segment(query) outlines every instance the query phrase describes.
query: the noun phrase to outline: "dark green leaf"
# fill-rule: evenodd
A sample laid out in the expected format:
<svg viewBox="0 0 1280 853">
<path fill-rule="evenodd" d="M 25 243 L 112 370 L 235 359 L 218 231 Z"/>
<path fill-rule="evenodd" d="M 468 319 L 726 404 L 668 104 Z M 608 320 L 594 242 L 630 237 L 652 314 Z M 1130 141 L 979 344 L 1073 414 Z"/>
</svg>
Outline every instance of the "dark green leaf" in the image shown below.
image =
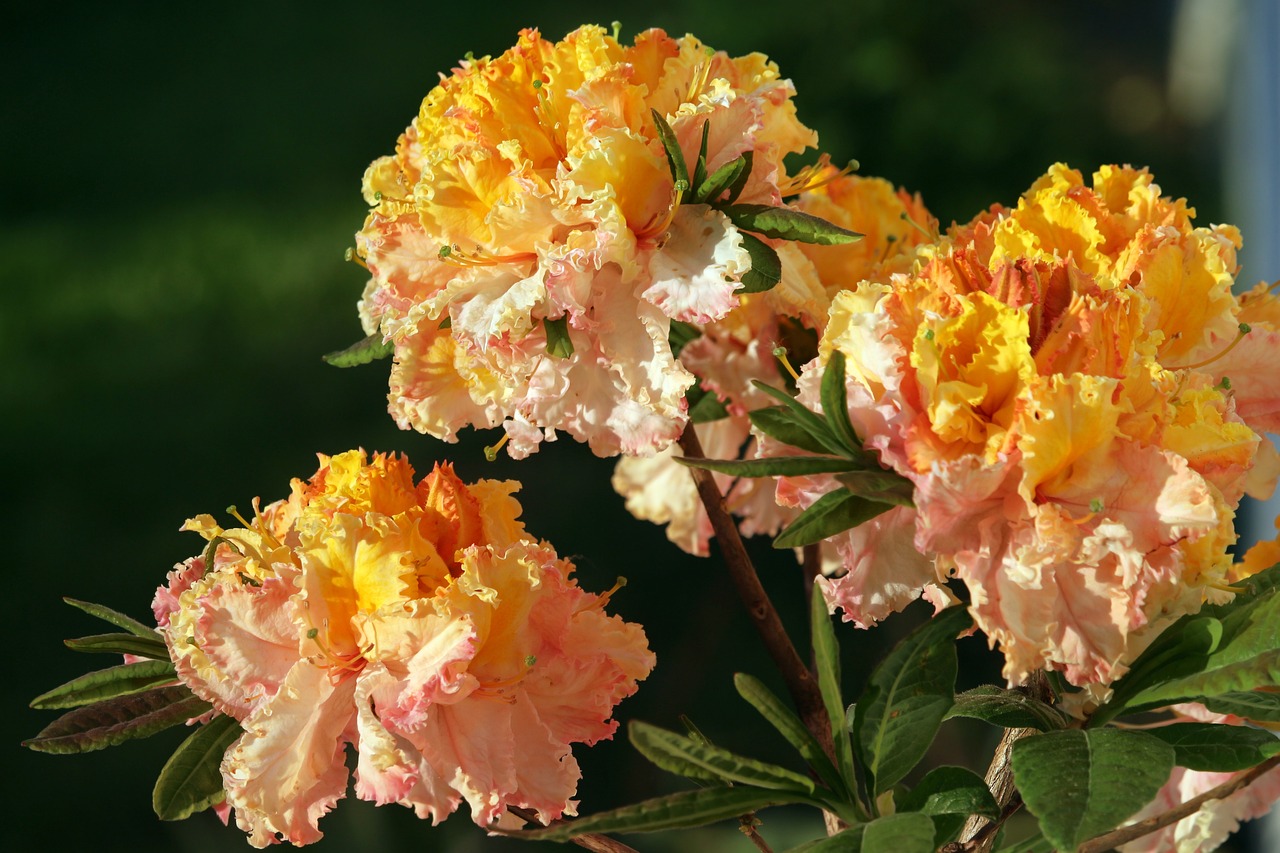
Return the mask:
<svg viewBox="0 0 1280 853">
<path fill-rule="evenodd" d="M 698 156 L 692 183 L 692 187 L 695 198 L 698 190 L 707 179 L 707 153 L 709 138 L 709 120 L 705 120 L 702 125 L 701 140 Z"/>
<path fill-rule="evenodd" d="M 629 727 L 629 737 L 636 749 L 657 765 L 672 772 L 703 778 L 709 773 L 724 781 L 741 783 L 761 788 L 797 791 L 809 794 L 814 792 L 815 786 L 811 779 L 784 768 L 738 755 L 721 748 L 698 742 L 688 737 L 634 720 Z M 684 768 L 690 765 L 697 770 L 695 774 L 686 773 Z"/>
<path fill-rule="evenodd" d="M 853 242 L 862 236 L 813 215 L 786 207 L 754 204 L 731 204 L 721 208 L 736 227 L 762 234 L 767 237 L 821 245 L 835 245 Z"/>
<path fill-rule="evenodd" d="M 708 176 L 702 183 L 698 185 L 693 200 L 697 203 L 704 203 L 715 204 L 723 193 L 738 182 L 740 177 L 749 173 L 748 162 L 745 155 L 721 166 Z"/>
<path fill-rule="evenodd" d="M 152 638 L 158 636 L 155 628 L 144 624 L 128 616 L 103 605 L 76 599 L 64 597 L 64 602 L 80 610 L 139 637 Z"/>
<path fill-rule="evenodd" d="M 1258 722 L 1280 722 L 1280 694 L 1257 691 L 1227 693 L 1212 697 L 1202 697 L 1200 701 L 1211 711 L 1223 714 L 1230 714 Z"/>
<path fill-rule="evenodd" d="M 954 685 L 957 669 L 955 642 L 957 635 L 971 626 L 972 621 L 965 607 L 951 607 L 917 628 L 895 647 L 873 671 L 855 711 L 854 736 L 868 777 L 868 788 L 872 796 L 878 796 L 899 781 L 923 758 L 954 700 Z"/>
<path fill-rule="evenodd" d="M 129 654 L 159 660 L 169 660 L 168 649 L 153 630 L 151 637 L 144 637 L 133 634 L 103 634 L 65 640 L 64 644 L 69 648 L 76 651 L 93 653 Z"/>
<path fill-rule="evenodd" d="M 668 338 L 673 357 L 678 357 L 685 347 L 703 334 L 697 326 L 677 320 L 671 320 Z"/>
<path fill-rule="evenodd" d="M 1064 730 L 1030 736 L 1015 742 L 1011 757 L 1015 782 L 1029 810 L 1039 819 L 1042 833 L 1059 849 L 1073 851 L 1083 842 L 1113 829 L 1152 800 L 1169 777 L 1174 763 L 1174 748 L 1143 732 L 1108 728 L 1088 730 Z"/>
<path fill-rule="evenodd" d="M 747 413 L 753 425 L 760 431 L 785 444 L 818 454 L 824 454 L 829 451 L 811 435 L 797 420 L 792 410 L 784 406 L 776 406 L 751 411 Z"/>
<path fill-rule="evenodd" d="M 112 667 L 88 673 L 36 697 L 30 704 L 31 708 L 46 709 L 57 709 L 74 707 L 114 697 L 142 691 L 177 679 L 173 665 L 168 661 L 149 660 Z"/>
<path fill-rule="evenodd" d="M 220 764 L 226 752 L 243 732 L 233 717 L 219 714 L 207 723 L 199 726 L 174 752 L 163 767 L 153 790 L 153 809 L 161 820 L 180 820 L 222 801 L 225 795 Z"/>
<path fill-rule="evenodd" d="M 1280 751 L 1280 740 L 1269 731 L 1242 726 L 1193 722 L 1186 722 L 1150 728 L 1145 732 L 1172 746 L 1175 751 L 1175 764 L 1192 770 L 1215 772 L 1233 772 L 1250 768 Z"/>
<path fill-rule="evenodd" d="M 741 155 L 743 166 L 733 179 L 723 200 L 724 204 L 732 205 L 743 191 L 752 173 L 754 151 L 748 150 Z M 715 205 L 719 206 L 720 202 L 718 200 Z"/>
<path fill-rule="evenodd" d="M 830 721 L 838 769 L 848 791 L 852 792 L 857 790 L 850 733 L 845 721 L 845 707 L 841 683 L 839 648 L 825 599 L 819 586 L 814 584 L 811 591 L 810 614 L 811 637 L 813 656 L 819 689 Z"/>
<path fill-rule="evenodd" d="M 823 749 L 799 718 L 774 694 L 759 680 L 747 674 L 737 673 L 734 679 L 735 686 L 739 694 L 759 712 L 800 754 L 826 785 L 843 798 L 848 799 L 849 793 L 842 778 Z"/>
<path fill-rule="evenodd" d="M 846 459 L 828 456 L 776 456 L 747 460 L 714 460 L 676 457 L 676 461 L 690 466 L 741 477 L 792 476 L 801 476 L 822 473 L 848 471 L 855 468 L 855 464 Z"/>
<path fill-rule="evenodd" d="M 1012 690 L 993 685 L 983 685 L 955 696 L 955 703 L 945 718 L 962 717 L 978 719 L 1004 728 L 1033 728 L 1043 732 L 1065 728 L 1072 722 L 1069 717 L 1054 707 L 1033 698 L 1018 690 Z"/>
<path fill-rule="evenodd" d="M 728 411 L 715 393 L 707 391 L 695 385 L 685 394 L 688 401 L 688 418 L 694 424 L 711 422 L 728 417 Z"/>
<path fill-rule="evenodd" d="M 773 248 L 752 234 L 742 231 L 740 235 L 743 247 L 749 254 L 751 261 L 751 268 L 739 278 L 742 286 L 738 293 L 758 293 L 770 290 L 780 281 L 782 272 L 781 260 Z"/>
<path fill-rule="evenodd" d="M 823 495 L 786 527 L 774 540 L 773 547 L 780 549 L 798 547 L 819 542 L 836 534 L 857 526 L 881 514 L 890 508 L 889 504 L 869 500 L 855 495 L 844 487 Z"/>
<path fill-rule="evenodd" d="M 811 802 L 807 797 L 796 792 L 780 790 L 767 790 L 743 786 L 729 787 L 718 786 L 683 792 L 648 800 L 636 804 L 558 824 L 548 828 L 509 834 L 522 838 L 566 841 L 576 836 L 591 833 L 617 833 L 646 832 L 698 826 L 732 818 L 773 805 Z"/>
<path fill-rule="evenodd" d="M 546 352 L 553 357 L 562 359 L 570 357 L 575 350 L 569 334 L 566 317 L 556 318 L 544 318 L 543 323 L 546 335 Z"/>
<path fill-rule="evenodd" d="M 667 157 L 672 178 L 678 187 L 683 187 L 686 192 L 690 186 L 690 178 L 685 159 L 673 130 L 663 116 L 656 110 L 651 109 L 651 114 L 653 118 L 659 139 L 663 146 Z"/>
<path fill-rule="evenodd" d="M 851 454 L 859 454 L 862 450 L 861 441 L 856 434 L 849 419 L 847 410 L 846 371 L 846 363 L 844 353 L 834 349 L 825 366 L 820 387 L 821 400 L 825 418 L 834 433 L 842 442 Z"/>
<path fill-rule="evenodd" d="M 1054 853 L 1054 846 L 1037 830 L 1034 834 L 1008 846 L 999 847 L 998 853 Z"/>
<path fill-rule="evenodd" d="M 933 821 L 926 815 L 919 813 L 903 813 L 886 816 L 845 830 L 831 837 L 818 839 L 792 849 L 789 853 L 933 853 L 935 830 Z"/>
<path fill-rule="evenodd" d="M 793 415 L 795 423 L 826 449 L 830 454 L 842 455 L 847 452 L 824 419 L 808 409 L 786 391 L 774 388 L 757 380 L 753 380 L 752 384 L 758 389 L 782 403 Z"/>
<path fill-rule="evenodd" d="M 838 474 L 835 479 L 856 495 L 878 502 L 900 506 L 914 506 L 914 486 L 912 482 L 894 472 L 877 466 L 873 469 L 860 468 L 859 470 Z"/>
<path fill-rule="evenodd" d="M 999 816 L 1000 809 L 983 778 L 963 767 L 945 766 L 932 769 L 910 792 L 896 798 L 898 812 L 920 812 L 933 817 L 936 833 L 933 844 L 937 847 L 954 839 L 971 815 L 979 815 L 993 819 Z"/>
<path fill-rule="evenodd" d="M 158 688 L 102 701 L 69 712 L 45 727 L 35 738 L 25 741 L 23 745 L 36 751 L 55 753 L 80 753 L 105 748 L 131 739 L 142 738 L 207 712 L 211 705 L 192 694 L 185 686 L 177 685 Z"/>
<path fill-rule="evenodd" d="M 365 364 L 391 356 L 394 352 L 394 342 L 384 342 L 382 334 L 373 334 L 344 349 L 328 353 L 322 356 L 322 360 L 333 366 L 343 368 Z"/>
</svg>

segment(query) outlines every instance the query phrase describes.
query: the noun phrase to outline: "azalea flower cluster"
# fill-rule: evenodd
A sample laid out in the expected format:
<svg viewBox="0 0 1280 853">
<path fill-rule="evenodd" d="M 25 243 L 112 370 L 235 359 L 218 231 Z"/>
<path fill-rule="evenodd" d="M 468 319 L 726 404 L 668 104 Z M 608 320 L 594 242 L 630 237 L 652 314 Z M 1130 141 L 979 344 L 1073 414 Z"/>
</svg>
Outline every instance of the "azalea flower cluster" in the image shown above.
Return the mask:
<svg viewBox="0 0 1280 853">
<path fill-rule="evenodd" d="M 484 480 L 465 486 L 446 464 L 417 482 L 406 459 L 352 451 L 328 458 L 309 481 L 294 480 L 291 497 L 260 509 L 241 527 L 224 529 L 207 515 L 186 522 L 209 542 L 203 554 L 178 565 L 154 600 L 155 615 L 180 678 L 196 694 L 239 722 L 244 730 L 220 763 L 227 803 L 255 847 L 283 840 L 302 845 L 322 837 L 316 822 L 347 790 L 346 747 L 355 747 L 355 795 L 380 804 L 399 803 L 438 823 L 466 801 L 476 824 L 491 825 L 512 805 L 536 810 L 545 822 L 573 812 L 579 770 L 569 744 L 593 743 L 614 733 L 613 709 L 651 670 L 655 661 L 640 627 L 603 612 L 609 598 L 581 591 L 571 577 L 573 567 L 546 544 L 527 539 L 511 483 Z"/>
<path fill-rule="evenodd" d="M 1209 599 L 1226 597 L 1249 564 L 1232 565 L 1233 515 L 1242 495 L 1269 496 L 1280 470 L 1277 453 L 1263 433 L 1280 428 L 1280 399 L 1266 371 L 1280 359 L 1279 307 L 1264 286 L 1238 299 L 1232 293 L 1240 236 L 1233 226 L 1194 227 L 1186 202 L 1165 198 L 1146 170 L 1103 166 L 1086 186 L 1080 173 L 1058 164 L 1032 186 L 1012 210 L 997 206 L 918 251 L 911 270 L 863 282 L 835 296 L 816 359 L 799 378 L 801 400 L 819 411 L 822 368 L 835 350 L 845 354 L 848 415 L 865 446 L 914 487 L 914 507 L 898 507 L 834 538 L 846 574 L 822 582 L 829 600 L 858 625 L 869 625 L 923 593 L 936 596 L 949 575 L 966 586 L 975 623 L 1005 653 L 1005 676 L 1013 683 L 1042 668 L 1059 670 L 1075 685 L 1105 685 L 1116 678 L 1157 629 Z M 836 485 L 830 475 L 780 480 L 777 499 L 786 505 L 807 506 Z M 791 452 L 765 440 L 765 454 Z"/>
<path fill-rule="evenodd" d="M 782 158 L 816 144 L 816 135 L 795 118 L 792 85 L 760 54 L 732 58 L 687 36 L 675 40 L 658 29 L 640 33 L 628 47 L 599 27 L 585 26 L 554 43 L 527 29 L 516 46 L 496 58 L 466 59 L 427 96 L 416 119 L 400 137 L 395 154 L 372 163 L 364 178 L 364 194 L 372 208 L 356 245 L 372 276 L 359 307 L 365 331 L 395 345 L 388 401 L 398 424 L 450 441 L 461 426 L 504 427 L 510 455 L 522 458 L 562 429 L 600 455 L 649 454 L 673 443 L 687 424 L 685 395 L 695 378 L 674 356 L 669 341 L 671 320 L 703 324 L 721 319 L 739 304 L 740 279 L 753 267 L 743 236 L 723 212 L 693 199 L 675 179 L 654 113 L 668 125 L 687 163 L 697 163 L 706 129 L 705 167 L 710 173 L 745 156 L 747 163 L 736 201 L 776 207 L 795 188 L 785 174 Z M 805 258 L 792 246 L 779 249 L 784 291 Z"/>
</svg>

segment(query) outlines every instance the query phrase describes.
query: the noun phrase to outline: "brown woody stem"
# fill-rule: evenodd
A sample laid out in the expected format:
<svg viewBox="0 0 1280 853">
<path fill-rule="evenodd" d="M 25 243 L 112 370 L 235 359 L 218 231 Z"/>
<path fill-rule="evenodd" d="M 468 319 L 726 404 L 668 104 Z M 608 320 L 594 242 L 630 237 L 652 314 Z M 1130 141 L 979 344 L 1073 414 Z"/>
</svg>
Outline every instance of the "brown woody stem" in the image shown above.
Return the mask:
<svg viewBox="0 0 1280 853">
<path fill-rule="evenodd" d="M 573 844 L 596 853 L 639 853 L 635 849 L 621 842 L 602 834 L 585 834 L 570 839 Z M 513 806 L 508 806 L 508 811 L 526 821 L 526 823 L 538 827 L 542 827 L 536 810 Z M 560 823 L 563 821 L 554 821 L 553 823 Z"/>
</svg>

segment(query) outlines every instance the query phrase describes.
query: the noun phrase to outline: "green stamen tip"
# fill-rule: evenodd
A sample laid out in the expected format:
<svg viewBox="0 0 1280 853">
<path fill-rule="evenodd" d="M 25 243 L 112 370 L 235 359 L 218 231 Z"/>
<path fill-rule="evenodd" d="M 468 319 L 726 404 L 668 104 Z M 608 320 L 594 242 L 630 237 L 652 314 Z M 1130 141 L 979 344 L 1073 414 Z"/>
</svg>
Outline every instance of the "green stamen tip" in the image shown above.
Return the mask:
<svg viewBox="0 0 1280 853">
<path fill-rule="evenodd" d="M 537 660 L 536 656 L 532 655 L 527 655 L 524 660 L 526 667 L 532 667 L 536 664 Z"/>
<path fill-rule="evenodd" d="M 782 346 L 777 346 L 772 350 L 772 355 L 777 358 L 781 359 L 786 357 L 788 353 L 787 347 Z"/>
<path fill-rule="evenodd" d="M 1232 386 L 1230 378 L 1227 376 L 1223 376 L 1217 386 L 1223 390 L 1231 390 Z"/>
<path fill-rule="evenodd" d="M 487 461 L 492 462 L 496 461 L 498 451 L 496 447 L 492 446 L 486 446 L 484 449 L 484 455 Z"/>
<path fill-rule="evenodd" d="M 928 341 L 933 341 L 935 336 L 934 329 L 929 329 L 925 331 L 924 338 Z"/>
<path fill-rule="evenodd" d="M 464 55 L 464 60 L 468 62 L 473 62 L 475 58 L 473 51 L 467 51 Z"/>
<path fill-rule="evenodd" d="M 622 25 L 620 21 L 614 20 L 616 21 L 611 22 L 612 33 L 615 41 L 619 39 L 620 37 Z"/>
<path fill-rule="evenodd" d="M 1241 334 L 1247 334 L 1251 332 L 1251 328 L 1250 324 L 1246 323 L 1239 323 L 1239 330 Z"/>
<path fill-rule="evenodd" d="M 1099 513 L 1105 508 L 1102 500 L 1098 498 L 1094 498 L 1090 503 L 1090 510 L 1095 513 Z"/>
<path fill-rule="evenodd" d="M 682 180 L 677 180 L 674 185 L 675 191 L 683 193 L 689 189 L 689 185 L 688 181 Z"/>
<path fill-rule="evenodd" d="M 439 250 L 438 255 L 439 259 L 444 259 L 450 256 L 452 252 L 451 246 L 447 245 L 442 245 Z"/>
<path fill-rule="evenodd" d="M 318 635 L 318 629 L 313 627 L 306 632 L 306 638 L 314 640 Z"/>
<path fill-rule="evenodd" d="M 374 196 L 375 201 L 381 202 L 383 198 L 383 195 L 381 191 L 375 191 Z"/>
<path fill-rule="evenodd" d="M 535 79 L 532 84 L 535 90 L 541 89 L 544 84 L 542 80 L 539 79 Z"/>
</svg>

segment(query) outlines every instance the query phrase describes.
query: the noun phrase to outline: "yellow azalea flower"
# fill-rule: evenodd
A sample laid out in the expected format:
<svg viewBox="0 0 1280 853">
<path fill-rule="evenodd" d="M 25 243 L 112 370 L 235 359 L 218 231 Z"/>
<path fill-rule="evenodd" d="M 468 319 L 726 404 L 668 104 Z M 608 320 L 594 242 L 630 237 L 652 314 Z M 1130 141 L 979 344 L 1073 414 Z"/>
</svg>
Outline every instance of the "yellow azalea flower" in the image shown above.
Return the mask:
<svg viewBox="0 0 1280 853">
<path fill-rule="evenodd" d="M 405 458 L 352 451 L 326 458 L 310 481 L 294 480 L 291 498 L 267 506 L 242 528 L 224 529 L 204 515 L 186 524 L 209 541 L 205 554 L 180 564 L 156 595 L 155 614 L 180 677 L 197 694 L 240 722 L 245 732 L 226 752 L 221 767 L 228 803 L 255 847 L 284 840 L 301 845 L 321 838 L 317 822 L 346 792 L 346 746 L 356 750 L 356 796 L 381 804 L 397 802 L 439 822 L 466 800 L 478 825 L 490 825 L 511 806 L 535 809 L 545 822 L 572 812 L 579 772 L 568 745 L 608 738 L 616 728 L 611 709 L 647 675 L 655 662 L 640 628 L 602 611 L 609 597 L 582 592 L 571 578 L 572 565 L 525 535 L 513 483 L 486 481 L 467 486 L 444 464 L 419 481 Z"/>
<path fill-rule="evenodd" d="M 668 340 L 671 319 L 701 324 L 717 321 L 739 304 L 740 279 L 752 265 L 741 234 L 725 215 L 676 187 L 652 112 L 663 116 L 692 170 L 706 128 L 709 172 L 750 153 L 753 163 L 738 201 L 778 206 L 788 185 L 783 158 L 815 144 L 816 135 L 796 120 L 790 83 L 760 54 L 734 58 L 708 48 L 691 36 L 675 39 L 656 29 L 639 34 L 629 46 L 599 27 L 585 26 L 554 42 L 526 29 L 515 46 L 497 57 L 467 58 L 429 94 L 392 155 L 375 161 L 365 173 L 364 194 L 371 209 L 356 246 L 372 277 L 359 306 L 363 326 L 396 346 L 389 403 L 397 423 L 451 441 L 461 426 L 504 426 L 512 456 L 526 456 L 561 429 L 602 455 L 649 455 L 672 444 L 688 421 L 683 397 L 695 378 L 672 354 Z M 809 263 L 787 263 L 783 291 L 803 295 L 811 286 Z"/>
</svg>

